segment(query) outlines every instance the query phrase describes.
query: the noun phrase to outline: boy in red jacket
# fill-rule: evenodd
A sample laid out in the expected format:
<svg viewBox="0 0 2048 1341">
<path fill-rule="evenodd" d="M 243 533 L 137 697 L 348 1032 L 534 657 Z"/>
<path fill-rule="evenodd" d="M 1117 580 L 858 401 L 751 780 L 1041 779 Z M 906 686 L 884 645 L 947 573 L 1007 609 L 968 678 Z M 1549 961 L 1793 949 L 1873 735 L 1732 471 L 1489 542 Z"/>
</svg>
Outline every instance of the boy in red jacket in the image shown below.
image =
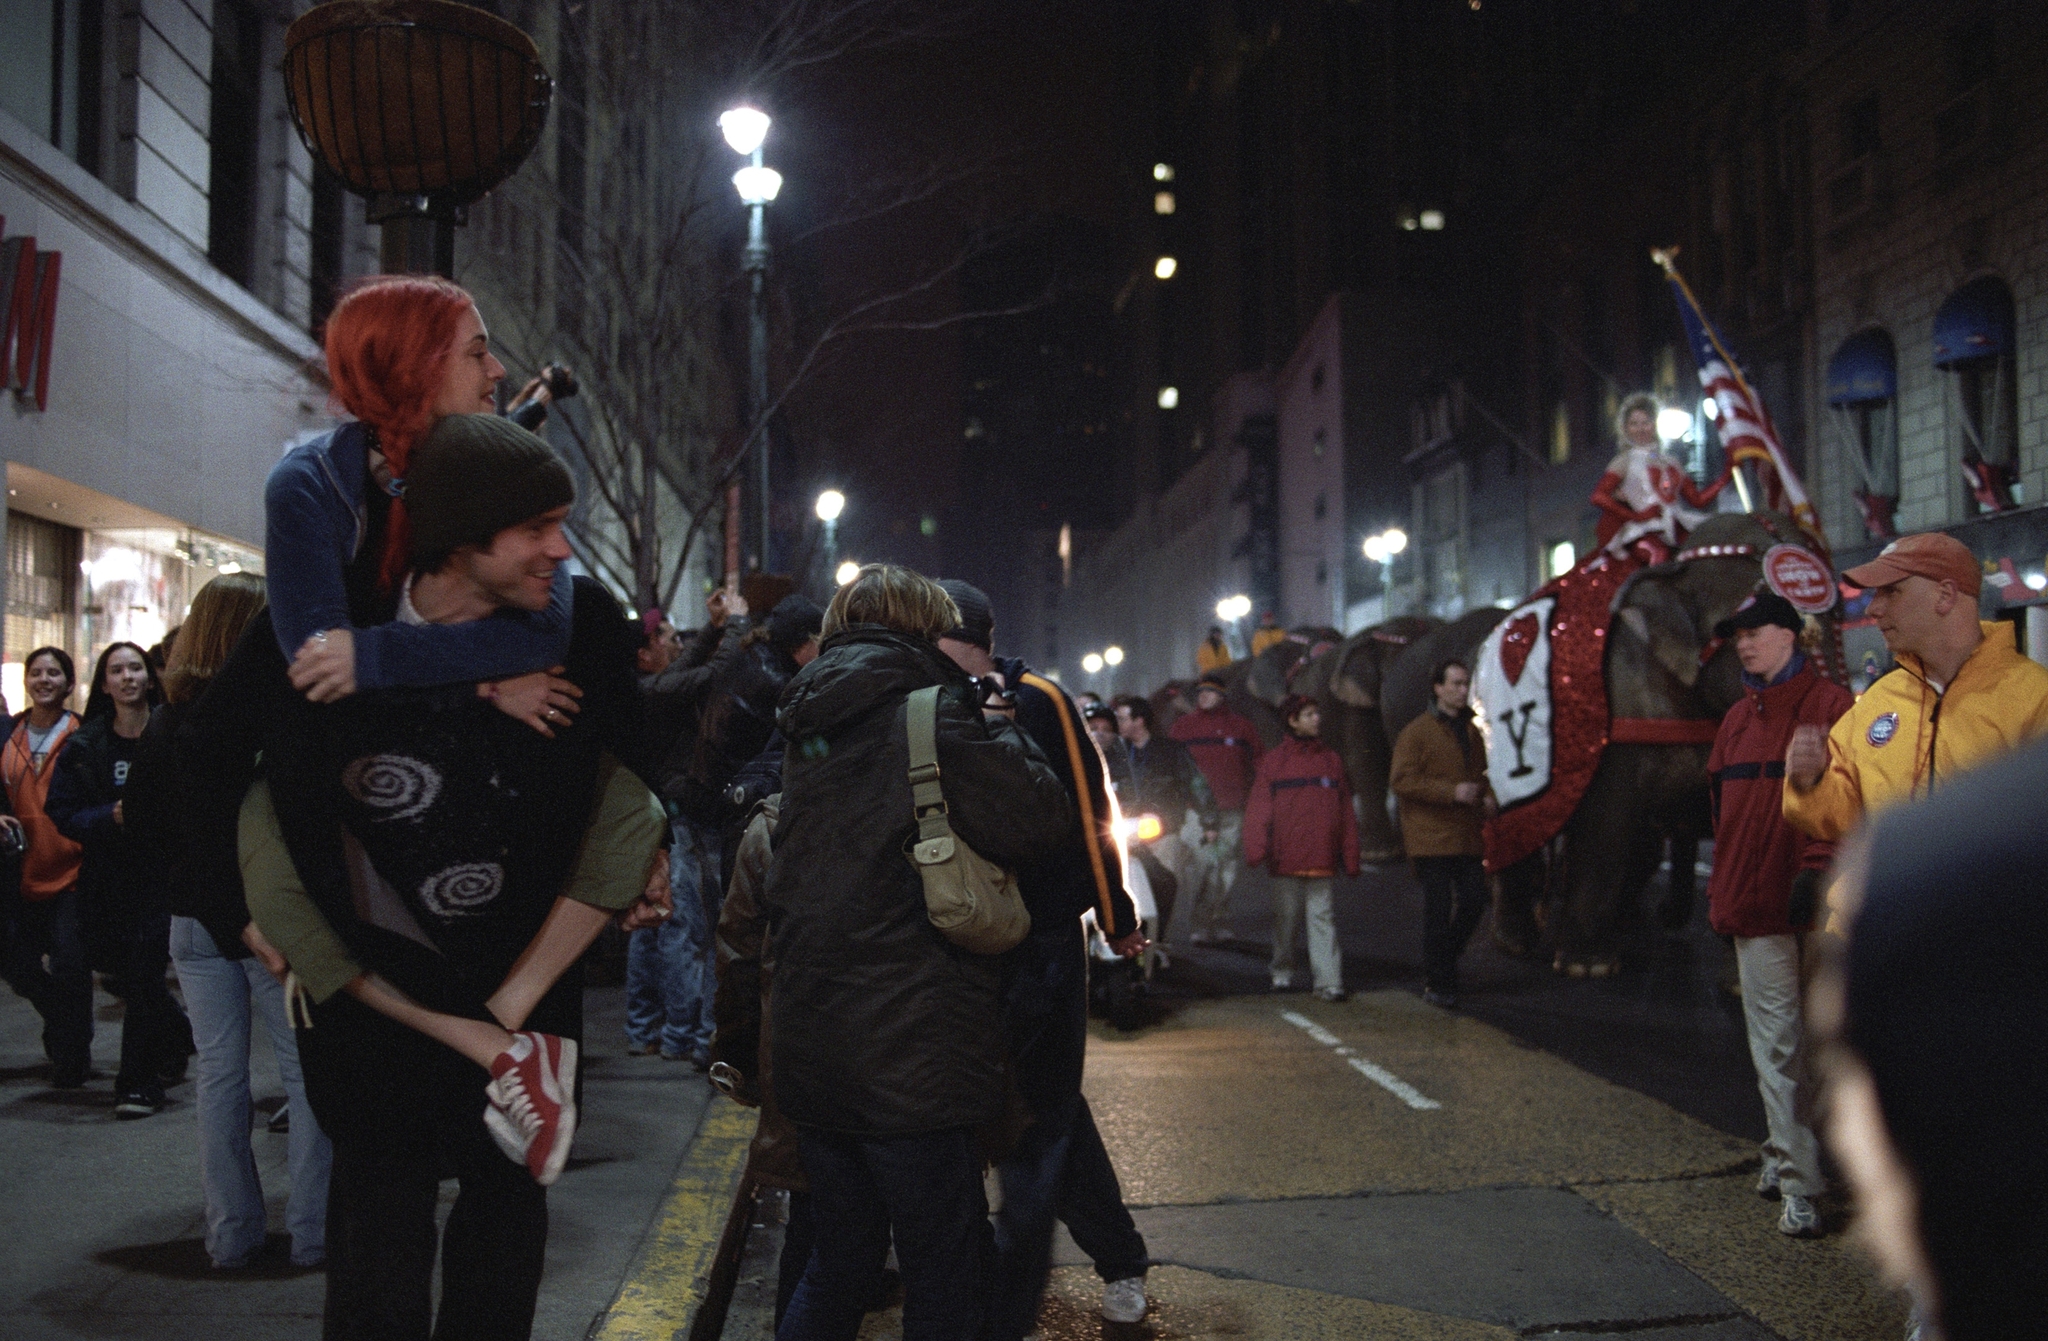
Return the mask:
<svg viewBox="0 0 2048 1341">
<path fill-rule="evenodd" d="M 1789 826 L 1781 816 L 1785 753 L 1795 728 L 1810 724 L 1825 732 L 1854 701 L 1846 690 L 1820 677 L 1797 646 L 1803 618 L 1786 599 L 1766 589 L 1758 591 L 1715 629 L 1716 637 L 1734 639 L 1746 696 L 1726 713 L 1709 759 L 1715 822 L 1714 870 L 1709 885 L 1710 920 L 1715 932 L 1734 938 L 1748 1038 L 1769 1126 L 1758 1193 L 1783 1200 L 1778 1229 L 1789 1236 L 1816 1236 L 1823 1231 L 1813 1200 L 1825 1189 L 1814 1133 L 1805 1120 L 1812 1098 L 1802 1027 L 1801 934 L 1811 926 L 1820 876 L 1832 857 L 1832 844 L 1807 838 Z"/>
<path fill-rule="evenodd" d="M 1263 750 L 1254 724 L 1227 707 L 1225 683 L 1220 675 L 1204 674 L 1194 690 L 1195 710 L 1176 718 L 1168 733 L 1186 746 L 1207 781 L 1215 802 L 1219 823 L 1213 837 L 1201 845 L 1200 880 L 1194 890 L 1181 892 L 1192 901 L 1195 944 L 1229 941 L 1227 901 L 1238 874 L 1246 796 Z"/>
<path fill-rule="evenodd" d="M 1316 995 L 1332 1002 L 1346 999 L 1333 913 L 1332 884 L 1338 870 L 1353 878 L 1359 873 L 1359 836 L 1351 793 L 1340 756 L 1319 741 L 1320 713 L 1313 699 L 1291 694 L 1281 705 L 1288 736 L 1260 760 L 1247 800 L 1243 833 L 1246 864 L 1266 866 L 1272 875 L 1275 929 L 1270 979 L 1275 990 L 1291 990 L 1296 962 L 1296 940 L 1306 913 L 1308 950 Z"/>
</svg>

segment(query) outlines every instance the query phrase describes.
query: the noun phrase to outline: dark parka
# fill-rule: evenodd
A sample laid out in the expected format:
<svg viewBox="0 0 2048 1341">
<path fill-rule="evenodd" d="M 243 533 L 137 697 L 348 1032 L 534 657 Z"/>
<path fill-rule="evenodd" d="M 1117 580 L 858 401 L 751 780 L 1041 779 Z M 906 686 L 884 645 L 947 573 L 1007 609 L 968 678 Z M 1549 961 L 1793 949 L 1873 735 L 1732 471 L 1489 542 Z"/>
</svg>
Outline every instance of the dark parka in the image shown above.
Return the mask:
<svg viewBox="0 0 2048 1341">
<path fill-rule="evenodd" d="M 914 831 L 904 700 L 919 687 L 942 685 L 936 731 L 938 764 L 953 831 L 987 859 L 1013 868 L 1050 856 L 1069 834 L 1070 810 L 1059 779 L 1027 737 L 1007 720 L 983 718 L 971 680 L 930 641 L 863 624 L 834 634 L 786 689 L 778 724 L 790 743 L 766 897 L 777 961 L 772 1008 L 773 1085 L 782 1111 L 798 1124 L 869 1136 L 895 1136 L 988 1123 L 1002 1110 L 1004 1053 L 999 958 L 975 955 L 948 942 L 928 921 L 920 878 L 905 852 Z"/>
</svg>

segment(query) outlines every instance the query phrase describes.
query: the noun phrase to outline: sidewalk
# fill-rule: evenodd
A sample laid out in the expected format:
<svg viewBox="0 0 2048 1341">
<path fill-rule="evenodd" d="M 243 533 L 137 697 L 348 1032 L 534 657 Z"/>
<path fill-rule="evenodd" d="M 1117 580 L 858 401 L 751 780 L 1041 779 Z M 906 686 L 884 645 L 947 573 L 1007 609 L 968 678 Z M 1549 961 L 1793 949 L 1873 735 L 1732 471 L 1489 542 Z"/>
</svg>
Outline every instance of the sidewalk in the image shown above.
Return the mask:
<svg viewBox="0 0 2048 1341">
<path fill-rule="evenodd" d="M 222 1280 L 205 1259 L 191 1083 L 173 1088 L 171 1106 L 154 1117 L 126 1123 L 112 1118 L 111 1079 L 118 1053 L 120 1003 L 102 994 L 94 1055 L 99 1076 L 83 1091 L 51 1091 L 41 1056 L 38 1019 L 26 1002 L 0 992 L 0 1243 L 0 1335 L 14 1341 L 99 1337 L 176 1341 L 308 1341 L 319 1336 L 324 1276 L 291 1268 L 280 1250 L 277 1267 Z M 602 988 L 587 993 L 584 1116 L 568 1171 L 551 1192 L 546 1274 L 534 1336 L 540 1341 L 579 1341 L 612 1303 L 663 1203 L 712 1092 L 688 1065 L 623 1055 L 623 989 Z M 282 1223 L 285 1138 L 258 1131 L 253 1137 L 275 1227 Z M 283 1099 L 266 1041 L 258 1041 L 254 1093 L 265 1114 Z M 444 1184 L 444 1208 L 455 1187 Z"/>
</svg>

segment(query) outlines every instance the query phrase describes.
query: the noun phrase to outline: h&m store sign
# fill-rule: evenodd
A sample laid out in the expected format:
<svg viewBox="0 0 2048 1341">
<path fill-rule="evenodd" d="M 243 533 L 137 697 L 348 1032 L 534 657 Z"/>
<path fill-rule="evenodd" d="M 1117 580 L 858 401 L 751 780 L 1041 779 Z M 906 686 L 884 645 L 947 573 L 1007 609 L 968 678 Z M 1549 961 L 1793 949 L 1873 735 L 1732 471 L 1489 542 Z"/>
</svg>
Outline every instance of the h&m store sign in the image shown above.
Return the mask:
<svg viewBox="0 0 2048 1341">
<path fill-rule="evenodd" d="M 50 365 L 59 287 L 61 252 L 38 251 L 32 235 L 0 240 L 0 377 L 20 401 L 32 400 L 37 411 L 46 410 Z M 0 236 L 5 234 L 5 218 L 0 215 Z"/>
</svg>

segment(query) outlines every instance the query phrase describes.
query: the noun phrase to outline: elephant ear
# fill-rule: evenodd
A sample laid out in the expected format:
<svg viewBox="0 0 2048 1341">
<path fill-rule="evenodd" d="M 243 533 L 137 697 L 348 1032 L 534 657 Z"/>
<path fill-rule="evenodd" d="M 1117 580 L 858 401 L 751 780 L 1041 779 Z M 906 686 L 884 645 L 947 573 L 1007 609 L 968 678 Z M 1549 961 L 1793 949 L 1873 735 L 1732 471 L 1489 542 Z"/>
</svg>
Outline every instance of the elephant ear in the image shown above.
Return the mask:
<svg viewBox="0 0 2048 1341">
<path fill-rule="evenodd" d="M 1331 696 L 1338 702 L 1355 708 L 1370 709 L 1378 706 L 1381 655 L 1391 646 L 1374 638 L 1372 629 L 1351 636 L 1335 650 L 1329 685 Z"/>
</svg>

